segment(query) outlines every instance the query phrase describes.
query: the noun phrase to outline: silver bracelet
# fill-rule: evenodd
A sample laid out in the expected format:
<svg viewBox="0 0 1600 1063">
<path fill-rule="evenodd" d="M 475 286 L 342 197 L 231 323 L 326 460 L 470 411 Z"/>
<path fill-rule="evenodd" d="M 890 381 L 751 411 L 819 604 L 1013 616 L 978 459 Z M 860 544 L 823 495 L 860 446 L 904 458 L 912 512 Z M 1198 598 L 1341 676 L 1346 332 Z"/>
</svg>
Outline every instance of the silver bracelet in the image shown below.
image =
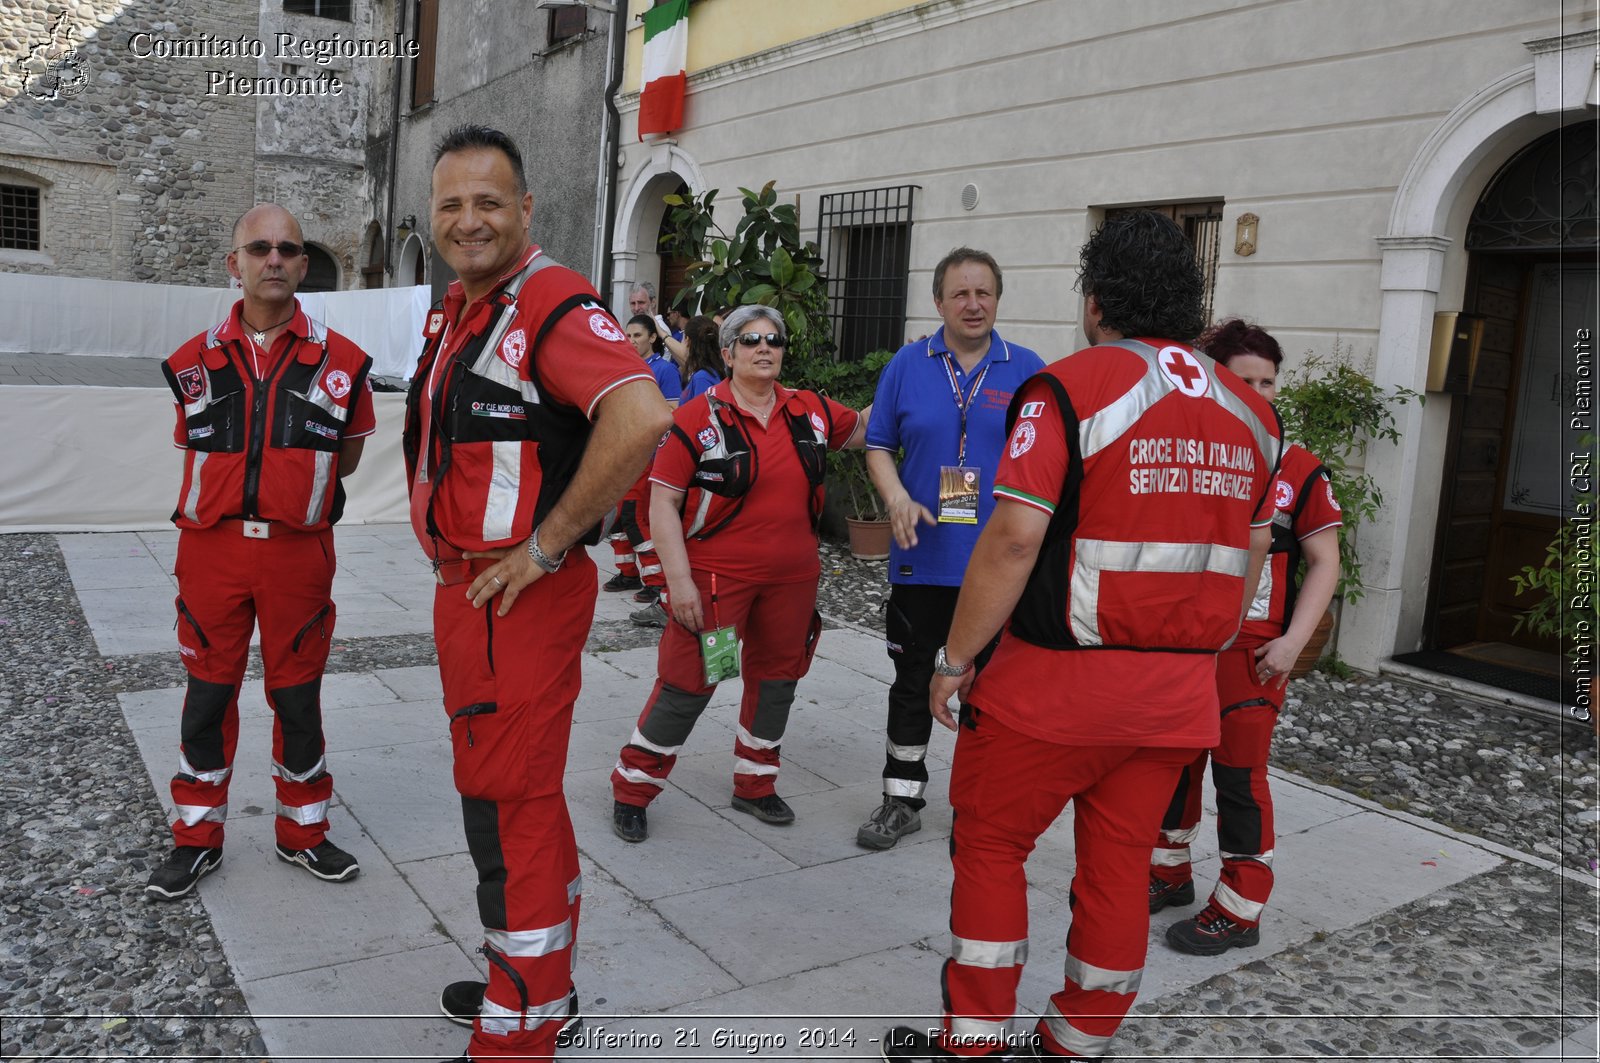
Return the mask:
<svg viewBox="0 0 1600 1063">
<path fill-rule="evenodd" d="M 562 552 L 558 557 L 552 558 L 545 554 L 538 545 L 538 526 L 530 535 L 527 545 L 527 551 L 530 558 L 535 564 L 547 573 L 554 574 L 559 570 L 565 559 L 566 551 Z"/>
</svg>

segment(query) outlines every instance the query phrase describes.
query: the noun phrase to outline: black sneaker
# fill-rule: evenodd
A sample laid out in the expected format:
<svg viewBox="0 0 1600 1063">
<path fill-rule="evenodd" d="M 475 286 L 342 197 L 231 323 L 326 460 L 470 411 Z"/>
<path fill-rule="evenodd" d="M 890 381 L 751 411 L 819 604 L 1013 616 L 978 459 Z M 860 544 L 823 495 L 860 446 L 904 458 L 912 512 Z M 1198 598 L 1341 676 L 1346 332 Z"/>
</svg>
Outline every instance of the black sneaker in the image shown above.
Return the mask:
<svg viewBox="0 0 1600 1063">
<path fill-rule="evenodd" d="M 274 846 L 279 859 L 302 867 L 315 876 L 326 881 L 339 882 L 347 881 L 359 875 L 359 866 L 355 858 L 325 839 L 314 848 L 294 850 L 280 844 Z"/>
<path fill-rule="evenodd" d="M 642 581 L 638 576 L 628 575 L 619 572 L 603 585 L 603 590 L 609 592 L 620 592 L 636 590 L 643 586 Z"/>
<path fill-rule="evenodd" d="M 648 838 L 648 828 L 646 810 L 643 806 L 634 805 L 614 800 L 613 823 L 613 831 L 619 838 L 632 843 L 642 842 Z"/>
<path fill-rule="evenodd" d="M 646 584 L 631 597 L 633 601 L 647 605 L 658 600 L 662 591 L 660 586 Z"/>
<path fill-rule="evenodd" d="M 775 794 L 771 794 L 758 798 L 745 798 L 735 795 L 732 799 L 732 808 L 747 813 L 766 823 L 777 825 L 786 825 L 794 823 L 795 815 L 792 809 L 782 798 Z"/>
<path fill-rule="evenodd" d="M 938 1030 L 920 1029 L 907 1026 L 896 1026 L 884 1034 L 880 1046 L 880 1054 L 887 1063 L 911 1063 L 918 1060 L 947 1060 L 981 1058 L 1005 1061 L 1034 1058 L 1029 1046 L 1032 1034 L 1024 1038 L 1016 1050 L 1010 1044 L 998 1046 L 990 1051 L 976 1056 L 959 1056 L 938 1045 Z"/>
<path fill-rule="evenodd" d="M 1152 875 L 1149 884 L 1149 913 L 1154 914 L 1169 906 L 1185 906 L 1193 903 L 1195 898 L 1194 888 L 1192 880 L 1179 884 L 1170 882 Z"/>
<path fill-rule="evenodd" d="M 630 620 L 637 625 L 647 627 L 665 628 L 670 620 L 669 615 L 658 599 L 640 609 L 630 613 Z"/>
<path fill-rule="evenodd" d="M 469 980 L 450 983 L 441 993 L 439 1004 L 441 1012 L 452 1022 L 468 1027 L 472 1026 L 481 1009 L 487 986 L 486 982 Z M 579 1009 L 578 997 L 574 986 L 569 995 L 568 1015 L 556 1036 L 556 1048 L 563 1048 L 571 1045 L 582 1028 L 583 1022 Z"/>
<path fill-rule="evenodd" d="M 1191 919 L 1181 920 L 1167 928 L 1166 939 L 1169 945 L 1178 951 L 1201 956 L 1217 955 L 1231 948 L 1251 947 L 1258 944 L 1260 939 L 1259 926 L 1244 926 L 1226 915 L 1213 904 L 1209 903 L 1200 913 Z"/>
<path fill-rule="evenodd" d="M 920 812 L 906 804 L 891 797 L 886 797 L 881 805 L 858 830 L 857 844 L 868 849 L 883 850 L 893 847 L 900 837 L 921 830 Z"/>
<path fill-rule="evenodd" d="M 179 846 L 174 849 L 157 869 L 149 877 L 146 888 L 146 895 L 153 900 L 173 900 L 190 894 L 201 878 L 213 871 L 222 862 L 222 849 L 193 846 Z"/>
</svg>

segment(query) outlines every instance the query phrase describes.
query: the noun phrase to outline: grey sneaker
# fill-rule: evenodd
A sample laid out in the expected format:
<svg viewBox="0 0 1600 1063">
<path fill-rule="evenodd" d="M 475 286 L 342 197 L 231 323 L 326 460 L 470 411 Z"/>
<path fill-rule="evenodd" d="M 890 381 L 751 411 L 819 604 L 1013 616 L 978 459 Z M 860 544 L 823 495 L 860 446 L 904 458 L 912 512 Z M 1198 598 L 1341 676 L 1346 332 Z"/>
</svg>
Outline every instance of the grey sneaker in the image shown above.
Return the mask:
<svg viewBox="0 0 1600 1063">
<path fill-rule="evenodd" d="M 636 625 L 648 627 L 665 628 L 670 620 L 669 615 L 659 601 L 654 601 L 640 609 L 630 613 L 630 620 Z"/>
<path fill-rule="evenodd" d="M 868 849 L 883 850 L 893 847 L 899 838 L 921 830 L 919 811 L 891 797 L 885 797 L 884 801 L 872 814 L 869 820 L 858 829 L 857 844 Z"/>
</svg>

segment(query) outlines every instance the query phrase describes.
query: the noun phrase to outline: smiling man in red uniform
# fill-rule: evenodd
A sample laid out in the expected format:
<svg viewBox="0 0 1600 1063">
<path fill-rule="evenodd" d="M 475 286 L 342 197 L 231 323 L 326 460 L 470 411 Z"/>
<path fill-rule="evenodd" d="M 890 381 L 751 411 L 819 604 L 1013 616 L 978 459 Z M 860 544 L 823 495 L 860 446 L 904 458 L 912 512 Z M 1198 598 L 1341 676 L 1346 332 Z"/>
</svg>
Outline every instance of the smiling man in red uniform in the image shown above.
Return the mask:
<svg viewBox="0 0 1600 1063">
<path fill-rule="evenodd" d="M 952 780 L 952 955 L 943 968 L 944 1020 L 941 1029 L 898 1027 L 886 1036 L 882 1052 L 888 1060 L 1011 1055 L 1007 1035 L 1028 945 L 1026 856 L 1070 800 L 1074 806 L 1075 865 L 1064 987 L 1051 997 L 1037 1026 L 1039 1056 L 1100 1057 L 1140 987 L 1148 930 L 1146 891 L 1151 840 L 1182 769 L 1219 735 L 1214 656 L 1238 632 L 1247 587 L 1254 587 L 1270 541 L 1269 486 L 1280 448 L 1277 415 L 1257 393 L 1189 347 L 1201 327 L 1201 280 L 1189 242 L 1171 220 L 1145 210 L 1108 219 L 1083 248 L 1080 273 L 1088 347 L 1048 366 L 1017 390 L 1009 438 L 995 481 L 996 507 L 972 554 L 945 647 L 936 656 L 929 704 L 934 717 L 958 732 Z M 974 684 L 974 659 L 1004 622 L 1000 645 Z M 963 696 L 959 728 L 946 704 L 959 691 Z"/>
<path fill-rule="evenodd" d="M 179 644 L 189 676 L 183 709 L 179 772 L 172 780 L 175 849 L 149 879 L 146 896 L 160 901 L 182 897 L 221 862 L 228 790 L 238 733 L 238 698 L 252 631 L 259 622 L 266 696 L 274 712 L 272 767 L 277 795 L 276 855 L 327 881 L 347 881 L 360 871 L 355 859 L 325 838 L 333 783 L 325 764 L 319 687 L 336 615 L 330 593 L 336 561 L 331 528 L 343 509 L 341 478 L 353 471 L 375 422 L 367 375 L 372 361 L 352 343 L 302 312 L 294 295 L 308 268 L 301 229 L 291 214 L 275 204 L 252 207 L 236 224 L 226 266 L 245 293 L 225 320 L 182 346 L 162 367 L 178 403 L 175 444 L 185 450 L 183 483 L 173 521 L 181 530 L 176 568 Z"/>
<path fill-rule="evenodd" d="M 560 1033 L 578 1021 L 571 966 L 581 889 L 576 846 L 562 784 L 581 659 L 598 591 L 597 570 L 582 544 L 637 478 L 672 419 L 654 379 L 584 278 L 550 261 L 528 238 L 532 207 L 518 147 L 503 133 L 477 125 L 454 129 L 436 149 L 431 205 L 432 237 L 459 279 L 428 320 L 427 341 L 410 390 L 405 438 L 414 531 L 436 571 L 435 635 L 468 846 L 478 873 L 477 897 L 490 981 L 450 984 L 439 1002 L 447 1015 L 475 1026 L 465 1059 L 551 1058 Z"/>
</svg>

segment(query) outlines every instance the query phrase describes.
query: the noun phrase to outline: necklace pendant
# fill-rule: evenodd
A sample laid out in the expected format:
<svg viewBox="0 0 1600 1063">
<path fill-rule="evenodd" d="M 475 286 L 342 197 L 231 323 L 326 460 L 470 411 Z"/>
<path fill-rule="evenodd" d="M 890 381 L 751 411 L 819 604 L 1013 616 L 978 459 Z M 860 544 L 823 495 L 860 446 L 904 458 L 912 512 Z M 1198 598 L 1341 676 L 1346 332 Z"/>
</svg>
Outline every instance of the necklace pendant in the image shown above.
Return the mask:
<svg viewBox="0 0 1600 1063">
<path fill-rule="evenodd" d="M 264 346 L 265 336 L 265 332 L 258 331 L 251 334 L 254 343 L 258 346 Z"/>
</svg>

